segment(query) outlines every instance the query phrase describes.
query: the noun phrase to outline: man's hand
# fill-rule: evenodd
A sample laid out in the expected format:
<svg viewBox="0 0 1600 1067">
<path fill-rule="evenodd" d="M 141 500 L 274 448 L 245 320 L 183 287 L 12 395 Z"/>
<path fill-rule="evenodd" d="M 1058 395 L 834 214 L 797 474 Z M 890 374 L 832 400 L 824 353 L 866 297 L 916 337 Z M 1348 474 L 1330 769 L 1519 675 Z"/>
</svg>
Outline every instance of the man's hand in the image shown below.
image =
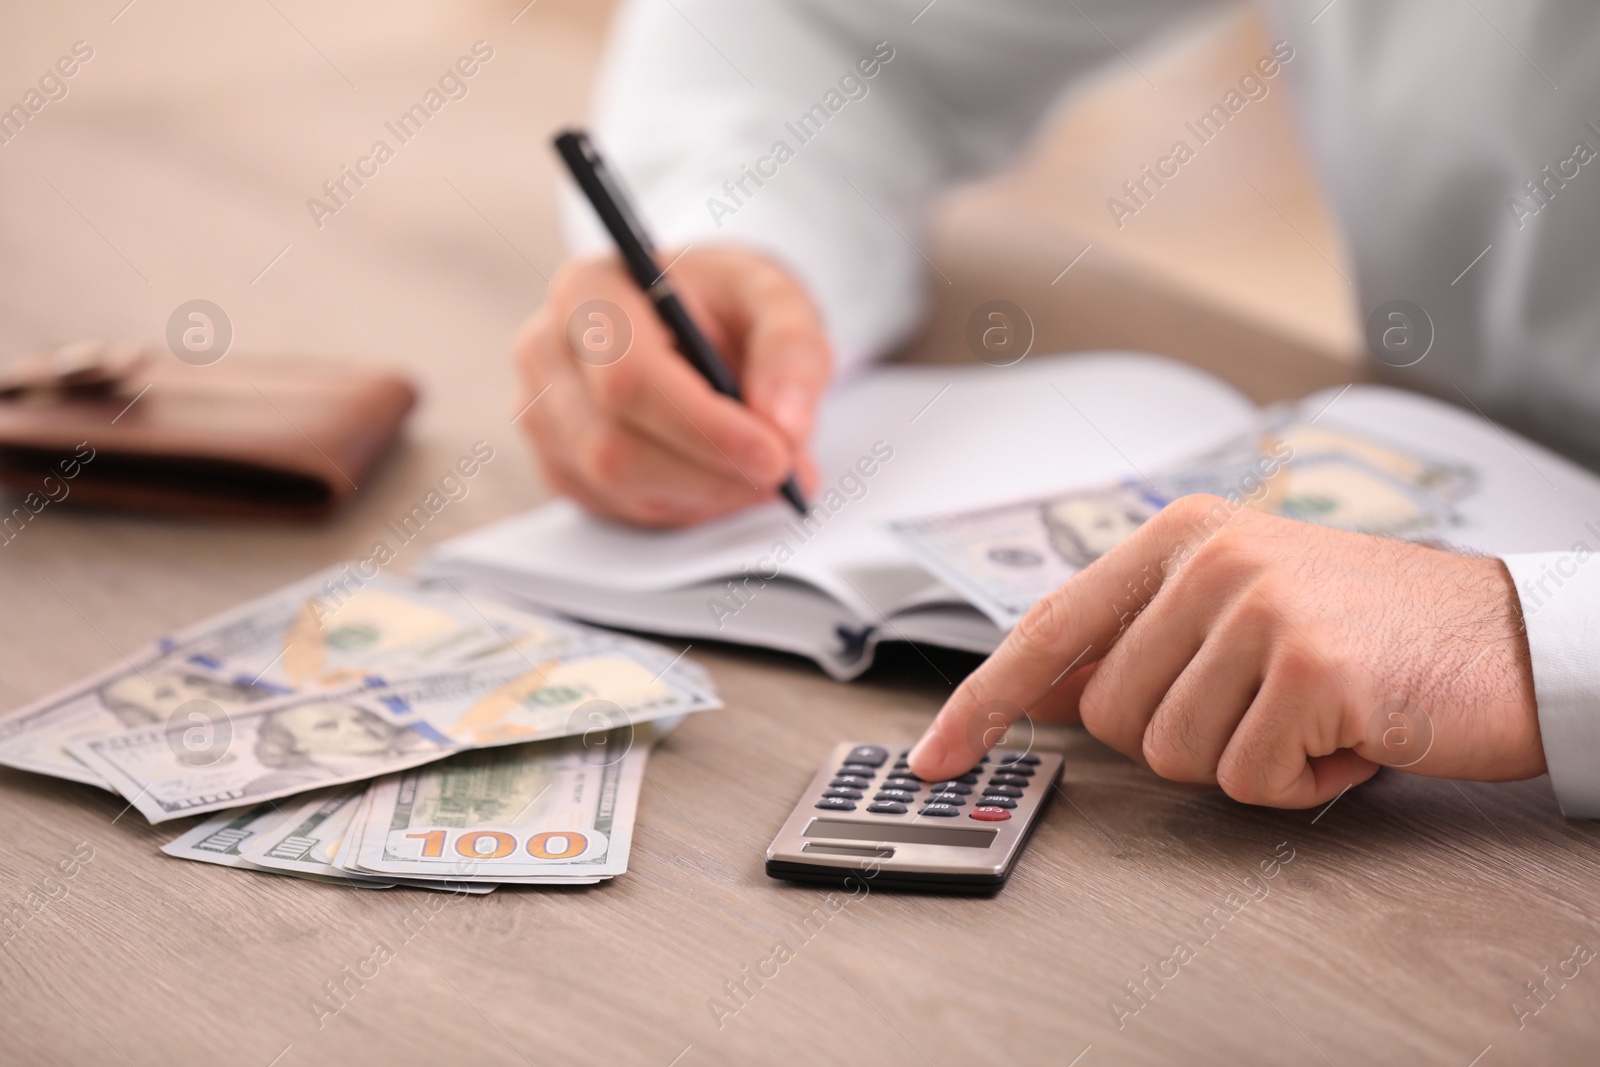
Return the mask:
<svg viewBox="0 0 1600 1067">
<path fill-rule="evenodd" d="M 726 358 L 741 382 L 746 405 L 717 394 L 679 352 L 647 299 L 614 256 L 567 263 L 552 282 L 548 302 L 526 323 L 513 348 L 524 386 L 513 410 L 534 443 L 544 475 L 552 486 L 602 517 L 657 526 L 689 525 L 771 498 L 792 471 L 808 491 L 816 485 L 815 468 L 805 450 L 816 406 L 830 375 L 831 353 L 817 310 L 801 286 L 786 272 L 759 254 L 736 249 L 686 251 L 671 267 L 671 280 L 691 314 Z"/>
<path fill-rule="evenodd" d="M 1321 805 L 1386 764 L 1429 775 L 1484 780 L 1529 778 L 1546 770 L 1535 708 L 1529 653 L 1514 585 L 1500 560 L 1459 555 L 1410 543 L 1337 531 L 1245 510 L 1215 497 L 1192 496 L 1169 505 L 1128 539 L 1033 607 L 998 650 L 959 686 L 909 758 L 915 774 L 932 781 L 964 772 L 1025 712 L 1038 720 L 1080 720 L 1091 734 L 1167 779 L 1214 785 L 1244 803 L 1293 808 Z"/>
</svg>

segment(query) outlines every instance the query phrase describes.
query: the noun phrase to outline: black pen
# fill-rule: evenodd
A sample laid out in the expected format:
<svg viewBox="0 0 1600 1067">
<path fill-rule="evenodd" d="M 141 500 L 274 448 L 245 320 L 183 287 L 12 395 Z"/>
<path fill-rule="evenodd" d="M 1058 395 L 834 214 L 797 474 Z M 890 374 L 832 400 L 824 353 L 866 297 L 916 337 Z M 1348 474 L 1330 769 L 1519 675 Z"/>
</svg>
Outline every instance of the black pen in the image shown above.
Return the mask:
<svg viewBox="0 0 1600 1067">
<path fill-rule="evenodd" d="M 613 239 L 629 271 L 674 336 L 681 353 L 718 393 L 742 402 L 740 386 L 723 358 L 690 316 L 653 256 L 654 245 L 584 131 L 571 129 L 555 137 L 554 144 L 577 183 Z M 781 494 L 802 517 L 809 510 L 792 473 L 780 487 Z"/>
</svg>

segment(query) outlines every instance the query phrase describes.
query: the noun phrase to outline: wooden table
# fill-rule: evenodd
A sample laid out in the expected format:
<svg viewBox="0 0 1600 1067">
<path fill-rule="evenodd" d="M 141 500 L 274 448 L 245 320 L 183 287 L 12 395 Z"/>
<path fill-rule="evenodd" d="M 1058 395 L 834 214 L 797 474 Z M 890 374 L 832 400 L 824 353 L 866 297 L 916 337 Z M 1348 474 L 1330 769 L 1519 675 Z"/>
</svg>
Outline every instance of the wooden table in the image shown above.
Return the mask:
<svg viewBox="0 0 1600 1067">
<path fill-rule="evenodd" d="M 1600 973 L 1549 979 L 1541 1011 L 1524 987 L 1600 940 L 1595 828 L 1561 820 L 1544 780 L 1491 787 L 1384 775 L 1320 812 L 1265 812 L 1151 778 L 1076 730 L 1040 735 L 1070 754 L 1064 783 L 1009 887 L 990 901 L 872 893 L 848 901 L 765 878 L 761 853 L 827 748 L 844 737 L 911 741 L 971 660 L 902 651 L 855 685 L 832 684 L 809 665 L 777 655 L 698 647 L 728 706 L 685 723 L 651 761 L 628 876 L 590 891 L 504 890 L 431 912 L 422 891 L 362 892 L 168 859 L 155 849 L 175 828 L 150 828 L 115 797 L 78 785 L 0 770 L 0 905 L 55 893 L 0 949 L 0 1061 L 22 1064 L 746 1064 L 1444 1063 L 1592 1062 Z M 513 427 L 505 344 L 558 261 L 546 132 L 582 110 L 599 17 L 583 4 L 544 0 L 513 22 L 520 4 L 318 6 L 303 0 L 220 6 L 118 3 L 29 5 L 8 14 L 2 94 L 17 93 L 78 38 L 97 49 L 70 89 L 0 152 L 0 347 L 12 351 L 77 335 L 159 338 L 172 308 L 194 296 L 217 300 L 233 317 L 240 350 L 366 353 L 408 367 L 428 395 L 404 447 L 335 523 L 312 529 L 201 524 L 50 509 L 0 552 L 0 706 L 12 707 L 76 680 L 157 635 L 363 550 L 479 437 L 498 457 L 407 553 L 545 498 Z M 471 89 L 319 231 L 303 201 L 478 38 L 497 50 Z M 360 986 L 345 977 L 382 941 L 395 956 Z M 93 851 L 68 880 L 46 883 L 60 860 Z M 315 1007 L 331 982 L 348 990 L 336 1015 Z"/>
</svg>

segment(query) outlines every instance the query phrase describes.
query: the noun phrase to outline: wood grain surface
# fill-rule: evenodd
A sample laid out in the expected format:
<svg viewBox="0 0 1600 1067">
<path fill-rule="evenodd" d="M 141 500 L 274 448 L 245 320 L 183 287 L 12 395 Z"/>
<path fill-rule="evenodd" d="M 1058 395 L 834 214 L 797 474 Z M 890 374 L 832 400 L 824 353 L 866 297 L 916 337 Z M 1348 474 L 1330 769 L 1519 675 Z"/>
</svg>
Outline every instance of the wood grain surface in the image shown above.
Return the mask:
<svg viewBox="0 0 1600 1067">
<path fill-rule="evenodd" d="M 1161 783 L 1076 730 L 1040 731 L 1036 741 L 1068 752 L 1065 780 L 1008 888 L 987 901 L 869 892 L 851 899 L 768 880 L 761 854 L 825 752 L 841 738 L 910 742 L 972 660 L 901 648 L 856 685 L 833 684 L 808 664 L 775 654 L 696 646 L 728 706 L 690 720 L 651 759 L 628 875 L 592 890 L 509 889 L 459 902 L 411 889 L 366 892 L 180 861 L 155 850 L 185 824 L 150 828 L 117 798 L 91 788 L 0 769 L 0 906 L 51 898 L 0 937 L 0 1061 L 9 1064 L 640 1064 L 1055 1064 L 1499 1064 L 1593 1062 L 1600 966 L 1571 964 L 1578 946 L 1600 947 L 1597 829 L 1561 819 L 1544 780 L 1508 785 L 1455 784 L 1387 772 L 1318 813 L 1248 810 L 1217 793 Z M 80 38 L 96 50 L 70 87 L 0 153 L 0 348 L 17 353 L 55 338 L 160 338 L 176 305 L 203 296 L 228 310 L 241 351 L 345 354 L 406 367 L 426 393 L 404 445 L 332 524 L 313 528 L 207 524 L 49 508 L 0 551 L 0 706 L 10 708 L 72 682 L 161 634 L 366 549 L 478 439 L 490 441 L 497 457 L 398 559 L 408 567 L 428 544 L 546 499 L 510 419 L 516 400 L 505 347 L 559 261 L 547 133 L 582 113 L 605 9 L 573 0 L 423 4 L 72 2 L 10 9 L 0 41 L 0 101 L 10 102 Z M 320 230 L 303 203 L 478 39 L 496 49 L 464 99 L 455 101 Z M 1284 366 L 1267 392 L 1324 384 L 1328 369 Z M 348 977 L 382 942 L 394 957 L 361 982 Z M 345 989 L 338 1013 L 316 1009 L 331 982 Z"/>
</svg>

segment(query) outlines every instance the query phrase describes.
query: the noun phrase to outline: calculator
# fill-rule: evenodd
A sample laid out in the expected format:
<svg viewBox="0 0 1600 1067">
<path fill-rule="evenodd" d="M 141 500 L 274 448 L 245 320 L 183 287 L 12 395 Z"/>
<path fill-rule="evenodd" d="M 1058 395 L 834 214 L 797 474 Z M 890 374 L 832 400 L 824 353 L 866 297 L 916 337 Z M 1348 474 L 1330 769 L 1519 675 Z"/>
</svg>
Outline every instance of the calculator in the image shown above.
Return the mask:
<svg viewBox="0 0 1600 1067">
<path fill-rule="evenodd" d="M 952 893 L 991 894 L 1004 885 L 1060 775 L 1063 756 L 1020 750 L 993 749 L 966 773 L 944 781 L 926 782 L 911 773 L 905 748 L 894 757 L 890 746 L 846 742 L 835 747 L 766 852 L 766 873 L 777 879 L 828 883 L 861 882 L 872 888 L 908 889 Z"/>
</svg>

